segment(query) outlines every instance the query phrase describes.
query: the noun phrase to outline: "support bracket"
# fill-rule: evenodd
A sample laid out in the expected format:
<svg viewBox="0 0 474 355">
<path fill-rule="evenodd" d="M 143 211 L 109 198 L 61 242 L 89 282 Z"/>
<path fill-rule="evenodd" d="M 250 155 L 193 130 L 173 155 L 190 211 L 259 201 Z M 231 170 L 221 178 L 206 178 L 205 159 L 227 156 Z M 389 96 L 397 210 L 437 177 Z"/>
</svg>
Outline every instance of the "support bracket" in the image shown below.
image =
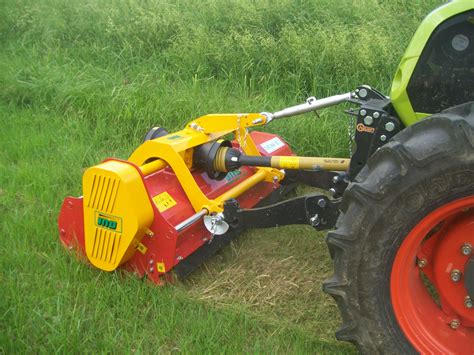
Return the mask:
<svg viewBox="0 0 474 355">
<path fill-rule="evenodd" d="M 237 228 L 241 227 L 248 228 L 268 228 L 286 225 L 303 224 L 309 225 L 320 231 L 327 230 L 333 228 L 339 215 L 339 207 L 340 200 L 331 200 L 327 196 L 320 194 L 310 194 L 305 196 L 297 197 L 263 207 L 250 209 L 241 209 L 237 200 L 233 199 L 227 200 L 224 204 L 224 218 L 232 227 Z"/>
</svg>

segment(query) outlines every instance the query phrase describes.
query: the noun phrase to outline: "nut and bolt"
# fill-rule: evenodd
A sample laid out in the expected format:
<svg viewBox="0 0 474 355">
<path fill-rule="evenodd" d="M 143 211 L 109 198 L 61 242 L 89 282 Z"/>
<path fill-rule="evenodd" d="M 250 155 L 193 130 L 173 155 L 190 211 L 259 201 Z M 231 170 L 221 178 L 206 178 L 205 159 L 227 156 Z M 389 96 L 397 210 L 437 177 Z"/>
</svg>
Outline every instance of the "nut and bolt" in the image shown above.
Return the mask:
<svg viewBox="0 0 474 355">
<path fill-rule="evenodd" d="M 469 256 L 472 252 L 472 245 L 469 243 L 464 243 L 461 248 L 461 253 L 465 256 Z"/>
<path fill-rule="evenodd" d="M 177 256 L 177 260 L 179 261 L 183 260 L 183 257 L 181 256 Z"/>
<path fill-rule="evenodd" d="M 422 268 L 426 267 L 428 262 L 427 261 L 426 259 L 419 259 L 417 262 L 418 267 Z"/>
<path fill-rule="evenodd" d="M 336 194 L 336 190 L 334 188 L 330 188 L 329 191 L 329 193 L 333 196 L 337 195 Z"/>
<path fill-rule="evenodd" d="M 373 115 L 374 118 L 376 119 L 380 117 L 380 113 L 378 112 L 374 112 Z"/>
<path fill-rule="evenodd" d="M 359 90 L 359 93 L 358 93 L 361 98 L 365 98 L 366 97 L 368 93 L 366 89 L 364 88 L 363 88 Z"/>
<path fill-rule="evenodd" d="M 150 269 L 149 267 L 149 272 L 152 273 L 154 272 L 154 268 L 152 266 Z"/>
<path fill-rule="evenodd" d="M 324 208 L 326 205 L 326 200 L 324 199 L 319 199 L 317 203 L 317 204 L 320 208 Z"/>
<path fill-rule="evenodd" d="M 395 124 L 392 122 L 388 122 L 385 124 L 385 128 L 388 132 L 392 132 L 395 128 Z"/>
<path fill-rule="evenodd" d="M 333 176 L 332 181 L 334 184 L 338 183 L 339 181 L 339 177 L 340 176 L 337 175 Z"/>
<path fill-rule="evenodd" d="M 460 325 L 460 321 L 457 319 L 453 319 L 450 323 L 450 327 L 453 329 L 457 329 Z"/>
<path fill-rule="evenodd" d="M 361 116 L 365 116 L 367 113 L 365 109 L 361 109 L 359 112 Z"/>
<path fill-rule="evenodd" d="M 320 224 L 320 220 L 318 214 L 315 214 L 314 216 L 310 218 L 310 222 L 311 226 L 315 227 L 319 225 Z"/>
<path fill-rule="evenodd" d="M 459 282 L 461 280 L 462 274 L 460 270 L 456 269 L 455 269 L 451 271 L 450 277 L 453 282 Z"/>
<path fill-rule="evenodd" d="M 367 116 L 364 118 L 364 122 L 365 124 L 370 126 L 373 122 L 373 120 L 372 116 Z"/>
<path fill-rule="evenodd" d="M 387 136 L 385 135 L 381 135 L 380 138 L 381 141 L 384 142 L 387 140 Z"/>
<path fill-rule="evenodd" d="M 474 307 L 474 303 L 472 299 L 471 300 L 470 296 L 466 296 L 464 302 L 464 304 L 467 308 L 472 309 Z"/>
<path fill-rule="evenodd" d="M 154 264 L 154 260 L 149 260 L 149 265 L 153 265 Z"/>
</svg>

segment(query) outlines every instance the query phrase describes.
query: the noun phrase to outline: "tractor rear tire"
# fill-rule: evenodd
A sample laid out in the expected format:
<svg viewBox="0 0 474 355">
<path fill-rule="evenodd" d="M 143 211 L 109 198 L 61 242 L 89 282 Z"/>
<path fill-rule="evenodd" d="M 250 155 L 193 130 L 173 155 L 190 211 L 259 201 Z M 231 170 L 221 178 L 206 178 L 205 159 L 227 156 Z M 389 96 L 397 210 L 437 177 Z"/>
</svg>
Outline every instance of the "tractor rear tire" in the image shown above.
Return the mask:
<svg viewBox="0 0 474 355">
<path fill-rule="evenodd" d="M 442 222 L 450 218 L 446 225 L 464 219 L 462 236 L 473 246 L 474 230 L 474 102 L 449 109 L 419 122 L 403 130 L 373 155 L 344 193 L 341 208 L 341 213 L 334 231 L 329 232 L 326 240 L 331 254 L 334 258 L 334 274 L 323 286 L 324 290 L 334 298 L 342 315 L 343 324 L 336 334 L 337 339 L 354 343 L 362 353 L 474 353 L 474 327 L 468 321 L 453 323 L 447 316 L 441 321 L 443 315 L 436 296 L 426 285 L 421 267 L 432 260 L 419 262 L 417 258 L 421 243 L 425 243 L 430 236 L 425 233 L 417 244 L 409 245 L 420 226 L 424 227 L 432 216 L 449 210 L 451 214 L 430 227 L 432 235 L 438 233 L 434 226 L 445 228 Z M 446 280 L 446 289 L 436 291 L 443 294 L 456 292 L 466 294 L 463 284 Z M 420 316 L 417 304 L 421 310 L 425 303 L 438 316 L 437 320 L 430 320 L 426 313 Z M 457 244 L 449 246 L 458 259 L 463 257 Z M 474 308 L 460 310 L 470 320 L 474 315 Z M 412 280 L 397 271 L 410 268 Z M 474 252 L 464 258 L 467 272 L 468 260 L 474 258 Z M 457 205 L 459 216 L 451 215 Z M 399 300 L 397 294 L 403 294 L 405 298 Z"/>
</svg>

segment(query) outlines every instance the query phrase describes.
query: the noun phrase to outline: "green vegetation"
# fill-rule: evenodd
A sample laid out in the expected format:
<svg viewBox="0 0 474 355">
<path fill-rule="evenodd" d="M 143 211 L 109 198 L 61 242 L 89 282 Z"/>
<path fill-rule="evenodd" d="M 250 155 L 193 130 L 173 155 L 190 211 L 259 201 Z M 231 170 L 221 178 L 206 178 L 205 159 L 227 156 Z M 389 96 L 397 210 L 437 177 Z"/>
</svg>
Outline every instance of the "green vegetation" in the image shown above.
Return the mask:
<svg viewBox="0 0 474 355">
<path fill-rule="evenodd" d="M 192 275 L 188 281 L 164 288 L 154 287 L 125 273 L 102 273 L 71 257 L 59 244 L 55 221 L 63 198 L 67 195 L 80 195 L 82 170 L 109 156 L 127 158 L 151 126 L 159 125 L 173 131 L 189 120 L 206 113 L 271 111 L 303 101 L 309 94 L 319 96 L 346 92 L 365 82 L 387 92 L 396 64 L 419 22 L 439 1 L 373 1 L 249 1 L 103 1 L 5 0 L 0 3 L 0 241 L 0 352 L 176 352 L 312 352 L 335 353 L 355 351 L 350 345 L 336 342 L 333 334 L 340 320 L 335 304 L 321 292 L 321 281 L 332 272 L 323 238 L 308 227 L 290 227 L 248 233 Z M 282 135 L 302 155 L 348 155 L 347 120 L 339 108 L 322 111 L 319 119 L 310 114 L 273 123 L 269 129 Z"/>
</svg>

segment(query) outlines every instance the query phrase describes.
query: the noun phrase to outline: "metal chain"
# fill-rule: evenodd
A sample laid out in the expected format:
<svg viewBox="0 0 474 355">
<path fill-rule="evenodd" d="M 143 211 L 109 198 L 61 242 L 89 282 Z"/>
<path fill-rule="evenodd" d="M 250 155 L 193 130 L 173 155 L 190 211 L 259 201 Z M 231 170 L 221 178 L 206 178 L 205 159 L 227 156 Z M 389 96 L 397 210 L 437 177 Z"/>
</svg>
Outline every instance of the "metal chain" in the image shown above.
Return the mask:
<svg viewBox="0 0 474 355">
<path fill-rule="evenodd" d="M 355 116 L 350 115 L 350 117 L 348 125 L 348 129 L 349 145 L 349 157 L 352 157 L 353 153 L 352 148 L 355 137 L 355 125 L 356 121 L 354 117 Z"/>
</svg>

